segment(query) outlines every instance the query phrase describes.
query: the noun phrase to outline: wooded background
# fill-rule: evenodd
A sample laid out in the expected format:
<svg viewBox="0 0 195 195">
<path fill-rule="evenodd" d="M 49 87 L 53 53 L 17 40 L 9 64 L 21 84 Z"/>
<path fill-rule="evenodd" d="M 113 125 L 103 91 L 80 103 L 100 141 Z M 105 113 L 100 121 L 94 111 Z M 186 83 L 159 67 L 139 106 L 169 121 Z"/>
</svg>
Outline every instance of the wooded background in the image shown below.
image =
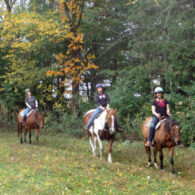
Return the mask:
<svg viewBox="0 0 195 195">
<path fill-rule="evenodd" d="M 17 111 L 24 107 L 25 89 L 29 88 L 38 100 L 40 110 L 46 111 L 46 128 L 55 131 L 62 131 L 75 135 L 82 135 L 82 116 L 87 110 L 95 107 L 93 99 L 95 92 L 95 86 L 98 82 L 103 84 L 111 99 L 111 107 L 118 109 L 118 120 L 123 129 L 123 136 L 134 139 L 142 138 L 140 128 L 144 118 L 151 115 L 151 102 L 153 98 L 153 91 L 156 86 L 162 86 L 165 91 L 165 97 L 169 101 L 174 118 L 181 121 L 182 129 L 182 142 L 188 145 L 192 144 L 195 139 L 195 81 L 194 38 L 194 1 L 190 0 L 143 0 L 56 0 L 0 0 L 0 104 L 2 121 L 15 121 Z"/>
</svg>

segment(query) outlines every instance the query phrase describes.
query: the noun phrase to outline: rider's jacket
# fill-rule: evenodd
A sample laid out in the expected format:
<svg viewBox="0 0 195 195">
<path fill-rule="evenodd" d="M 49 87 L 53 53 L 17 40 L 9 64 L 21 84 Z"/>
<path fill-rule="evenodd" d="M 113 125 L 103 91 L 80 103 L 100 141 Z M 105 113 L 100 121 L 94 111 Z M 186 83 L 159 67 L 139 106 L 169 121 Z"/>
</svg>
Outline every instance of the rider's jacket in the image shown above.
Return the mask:
<svg viewBox="0 0 195 195">
<path fill-rule="evenodd" d="M 155 100 L 152 102 L 152 106 L 155 106 L 156 108 L 156 112 L 158 113 L 163 117 L 164 116 L 165 117 L 169 116 L 167 114 L 167 107 L 168 101 L 166 99 L 160 100 L 162 101 Z"/>
<path fill-rule="evenodd" d="M 30 108 L 31 110 L 31 108 L 35 108 L 39 106 L 38 105 L 37 100 L 35 96 L 29 96 L 31 97 L 27 97 L 26 96 L 25 101 L 26 106 Z"/>
<path fill-rule="evenodd" d="M 104 107 L 106 107 L 108 103 L 109 105 L 110 103 L 110 99 L 108 95 L 109 94 L 103 93 L 101 94 L 97 94 L 95 97 L 95 101 L 100 107 L 100 105 Z"/>
</svg>

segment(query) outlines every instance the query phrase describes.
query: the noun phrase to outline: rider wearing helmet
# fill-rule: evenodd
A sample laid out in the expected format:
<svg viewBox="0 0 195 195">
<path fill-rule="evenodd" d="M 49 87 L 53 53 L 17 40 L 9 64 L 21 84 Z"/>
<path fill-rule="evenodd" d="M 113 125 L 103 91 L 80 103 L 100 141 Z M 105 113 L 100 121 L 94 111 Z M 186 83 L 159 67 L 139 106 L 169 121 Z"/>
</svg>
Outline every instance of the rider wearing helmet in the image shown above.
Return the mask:
<svg viewBox="0 0 195 195">
<path fill-rule="evenodd" d="M 145 146 L 151 146 L 152 141 L 154 136 L 155 130 L 155 128 L 161 118 L 165 117 L 169 117 L 171 116 L 170 112 L 170 108 L 167 100 L 163 98 L 163 94 L 164 92 L 163 88 L 159 87 L 156 87 L 154 91 L 155 95 L 155 99 L 152 103 L 152 111 L 153 115 L 152 120 L 150 127 L 148 140 Z"/>
<path fill-rule="evenodd" d="M 24 112 L 23 116 L 22 117 L 21 123 L 22 123 L 27 115 L 31 109 L 38 109 L 38 104 L 37 100 L 35 96 L 31 96 L 31 94 L 30 89 L 26 89 L 25 92 L 26 94 L 25 103 L 27 107 Z"/>
<path fill-rule="evenodd" d="M 98 84 L 96 85 L 97 95 L 95 97 L 95 101 L 98 105 L 98 106 L 90 119 L 86 127 L 86 129 L 90 129 L 89 128 L 93 123 L 93 122 L 97 115 L 107 108 L 108 110 L 110 102 L 110 98 L 109 98 L 108 94 L 107 94 L 103 92 L 103 88 L 102 84 Z"/>
</svg>

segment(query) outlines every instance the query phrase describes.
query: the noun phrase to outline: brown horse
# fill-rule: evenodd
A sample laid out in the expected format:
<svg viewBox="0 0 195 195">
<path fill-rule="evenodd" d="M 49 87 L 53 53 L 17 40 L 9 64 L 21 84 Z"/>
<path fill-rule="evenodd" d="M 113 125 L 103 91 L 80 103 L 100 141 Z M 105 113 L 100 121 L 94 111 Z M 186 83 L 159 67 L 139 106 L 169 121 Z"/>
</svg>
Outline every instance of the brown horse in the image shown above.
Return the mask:
<svg viewBox="0 0 195 195">
<path fill-rule="evenodd" d="M 37 146 L 38 144 L 38 138 L 39 128 L 43 128 L 44 126 L 44 113 L 38 112 L 40 111 L 32 110 L 31 114 L 27 117 L 25 122 L 23 122 L 23 124 L 20 122 L 22 118 L 22 114 L 20 113 L 24 112 L 25 109 L 23 109 L 19 111 L 17 120 L 18 130 L 18 138 L 20 135 L 20 143 L 23 143 L 22 134 L 22 126 L 24 125 L 26 129 L 25 128 L 24 137 L 24 143 L 26 143 L 26 137 L 27 131 L 29 134 L 29 144 L 31 144 L 31 129 L 35 129 L 36 143 Z"/>
<path fill-rule="evenodd" d="M 107 110 L 105 110 L 101 113 L 99 117 L 94 120 L 94 125 L 87 129 L 89 140 L 90 143 L 92 148 L 93 154 L 95 157 L 96 155 L 96 142 L 98 141 L 100 148 L 100 159 L 102 159 L 103 145 L 102 141 L 104 140 L 108 140 L 108 162 L 112 163 L 112 159 L 111 155 L 112 149 L 112 145 L 114 141 L 115 137 L 116 121 L 116 114 L 117 110 L 111 109 Z M 84 124 L 85 127 L 94 112 L 94 110 L 90 110 L 85 114 L 83 122 Z"/>
<path fill-rule="evenodd" d="M 171 118 L 166 118 L 162 123 L 159 128 L 159 129 L 155 131 L 154 142 L 154 164 L 157 169 L 158 167 L 156 157 L 158 150 L 160 154 L 160 169 L 163 169 L 163 154 L 162 149 L 164 148 L 168 148 L 169 152 L 169 153 L 171 168 L 172 173 L 174 174 L 174 164 L 173 160 L 174 148 L 175 146 L 180 144 L 181 143 L 180 134 L 180 130 L 181 128 L 179 122 L 178 122 Z M 151 117 L 145 120 L 142 126 L 142 132 L 145 142 L 146 142 L 149 135 L 149 130 L 152 119 Z M 146 152 L 148 156 L 148 167 L 152 166 L 151 165 L 151 152 L 150 147 L 145 146 Z"/>
</svg>

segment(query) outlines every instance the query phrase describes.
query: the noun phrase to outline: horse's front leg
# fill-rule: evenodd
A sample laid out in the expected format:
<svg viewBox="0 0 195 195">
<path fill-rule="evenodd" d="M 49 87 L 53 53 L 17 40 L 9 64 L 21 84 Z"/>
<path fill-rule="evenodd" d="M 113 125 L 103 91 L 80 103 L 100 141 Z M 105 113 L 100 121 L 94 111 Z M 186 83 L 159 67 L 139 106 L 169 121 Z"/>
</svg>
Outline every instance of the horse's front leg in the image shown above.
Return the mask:
<svg viewBox="0 0 195 195">
<path fill-rule="evenodd" d="M 157 162 L 156 156 L 158 151 L 158 147 L 156 145 L 154 148 L 154 153 L 153 151 L 154 155 L 154 166 L 158 169 L 159 168 Z"/>
<path fill-rule="evenodd" d="M 160 157 L 159 155 L 160 159 L 160 168 L 162 171 L 163 167 L 163 155 L 162 148 L 160 148 L 159 151 Z"/>
<path fill-rule="evenodd" d="M 38 139 L 38 135 L 39 129 L 37 129 L 39 128 L 35 129 L 36 143 L 36 145 L 39 145 Z"/>
<path fill-rule="evenodd" d="M 148 158 L 148 162 L 147 167 L 150 167 L 152 165 L 151 160 L 151 151 L 150 147 L 145 146 L 145 148 Z"/>
<path fill-rule="evenodd" d="M 174 165 L 173 157 L 174 151 L 174 147 L 168 148 L 169 150 L 169 155 L 171 167 L 171 170 L 172 174 L 175 174 Z"/>
<path fill-rule="evenodd" d="M 111 163 L 112 163 L 112 155 L 111 157 L 112 149 L 112 145 L 114 141 L 114 139 L 110 139 L 108 142 L 108 162 Z"/>
</svg>

